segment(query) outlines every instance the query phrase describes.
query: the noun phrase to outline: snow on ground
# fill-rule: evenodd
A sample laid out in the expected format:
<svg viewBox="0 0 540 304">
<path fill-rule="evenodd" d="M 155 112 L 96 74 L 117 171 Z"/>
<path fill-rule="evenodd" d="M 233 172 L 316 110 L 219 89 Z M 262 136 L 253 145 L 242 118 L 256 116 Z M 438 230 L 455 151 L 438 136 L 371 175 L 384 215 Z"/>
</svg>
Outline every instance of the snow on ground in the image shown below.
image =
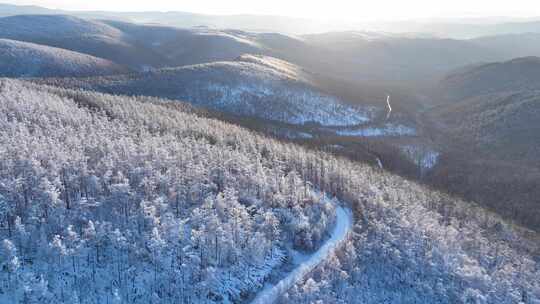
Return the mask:
<svg viewBox="0 0 540 304">
<path fill-rule="evenodd" d="M 292 130 L 273 130 L 270 132 L 276 136 L 277 136 L 289 139 L 312 139 L 313 135 L 307 132 L 304 132 Z"/>
<path fill-rule="evenodd" d="M 372 127 L 358 129 L 340 130 L 336 132 L 337 135 L 346 136 L 374 137 L 379 136 L 409 136 L 416 135 L 416 131 L 414 128 L 399 124 L 387 123 L 382 128 Z"/>
<path fill-rule="evenodd" d="M 327 145 L 326 147 L 331 149 L 340 150 L 346 148 L 342 145 L 338 144 L 334 144 L 330 145 Z"/>
<path fill-rule="evenodd" d="M 225 39 L 229 39 L 241 43 L 255 47 L 259 48 L 261 46 L 256 42 L 251 40 L 247 37 L 238 33 L 238 32 L 234 33 L 234 34 L 230 32 L 212 29 L 198 29 L 198 31 L 194 33 L 197 35 L 204 36 L 210 36 L 221 37 Z"/>
<path fill-rule="evenodd" d="M 294 260 L 303 260 L 299 266 L 297 267 L 284 278 L 274 285 L 266 285 L 264 289 L 260 292 L 252 302 L 252 304 L 263 304 L 272 303 L 276 301 L 280 295 L 284 293 L 289 289 L 297 282 L 302 280 L 314 269 L 323 262 L 330 255 L 334 252 L 345 239 L 348 233 L 352 228 L 353 221 L 351 211 L 341 206 L 336 206 L 336 225 L 333 230 L 329 239 L 314 253 L 307 256 L 303 255 Z"/>
<path fill-rule="evenodd" d="M 406 156 L 417 165 L 424 169 L 431 169 L 437 164 L 440 153 L 430 148 L 423 146 L 406 145 L 401 147 L 401 149 Z"/>
<path fill-rule="evenodd" d="M 326 126 L 347 126 L 356 125 L 368 122 L 370 118 L 369 113 L 343 104 L 335 97 L 319 93 L 313 90 L 266 83 L 245 82 L 240 84 L 226 84 L 210 83 L 198 86 L 190 91 L 188 96 L 180 96 L 194 103 L 202 103 L 206 106 L 240 114 L 255 116 L 261 116 L 266 119 L 275 120 L 293 124 L 303 124 L 314 122 Z"/>
<path fill-rule="evenodd" d="M 0 39 L 0 75 L 8 77 L 31 77 L 54 76 L 82 76 L 111 74 L 114 72 L 126 72 L 127 70 L 112 62 L 101 58 L 94 57 L 89 55 L 53 47 L 7 39 Z"/>
<path fill-rule="evenodd" d="M 225 296 L 223 303 L 228 303 L 230 299 L 236 299 L 240 298 L 242 292 L 247 292 L 261 288 L 276 267 L 282 265 L 285 259 L 285 251 L 279 248 L 274 248 L 271 255 L 268 255 L 265 259 L 264 263 L 260 265 L 248 265 L 246 266 L 242 277 L 231 276 L 231 273 L 226 270 L 221 271 L 216 274 L 216 281 L 219 283 L 216 290 L 219 295 Z"/>
<path fill-rule="evenodd" d="M 297 66 L 286 61 L 281 60 L 273 57 L 258 55 L 246 54 L 241 56 L 238 60 L 244 62 L 248 62 L 253 63 L 270 68 L 274 70 L 284 74 L 294 79 L 299 79 L 303 78 L 301 68 Z"/>
<path fill-rule="evenodd" d="M 298 67 L 292 64 L 274 58 L 248 55 L 244 55 L 234 62 L 219 62 L 195 65 L 172 69 L 164 69 L 158 76 L 169 82 L 174 81 L 182 84 L 172 90 L 166 87 L 164 89 L 175 93 L 166 97 L 180 99 L 206 107 L 241 115 L 252 116 L 293 124 L 316 123 L 325 126 L 352 126 L 366 123 L 372 120 L 375 110 L 371 107 L 355 107 L 345 104 L 340 98 L 323 92 L 314 87 L 307 81 Z"/>
</svg>

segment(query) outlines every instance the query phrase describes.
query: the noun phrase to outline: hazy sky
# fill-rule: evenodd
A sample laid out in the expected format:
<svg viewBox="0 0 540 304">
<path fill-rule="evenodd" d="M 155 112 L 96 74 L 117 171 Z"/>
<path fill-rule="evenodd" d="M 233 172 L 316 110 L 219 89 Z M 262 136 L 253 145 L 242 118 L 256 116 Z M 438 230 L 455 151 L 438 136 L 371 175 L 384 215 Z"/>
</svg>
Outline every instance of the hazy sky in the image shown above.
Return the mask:
<svg viewBox="0 0 540 304">
<path fill-rule="evenodd" d="M 212 14 L 265 14 L 323 19 L 338 19 L 352 21 L 406 19 L 442 17 L 481 17 L 494 16 L 527 17 L 540 16 L 540 0 L 439 0 L 327 0 L 323 1 L 319 0 L 154 0 L 150 1 L 122 0 L 0 0 L 5 3 L 38 5 L 53 8 L 85 10 L 141 11 L 145 10 L 168 11 L 173 10 Z"/>
</svg>

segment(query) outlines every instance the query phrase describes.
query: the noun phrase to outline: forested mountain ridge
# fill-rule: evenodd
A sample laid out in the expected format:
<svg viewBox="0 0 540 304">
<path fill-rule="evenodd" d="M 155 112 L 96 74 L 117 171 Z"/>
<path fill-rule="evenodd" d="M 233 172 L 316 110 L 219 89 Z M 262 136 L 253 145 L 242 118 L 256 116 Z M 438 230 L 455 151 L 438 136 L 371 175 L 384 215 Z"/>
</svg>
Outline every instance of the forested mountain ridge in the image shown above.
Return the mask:
<svg viewBox="0 0 540 304">
<path fill-rule="evenodd" d="M 100 22 L 112 26 L 121 31 L 132 40 L 137 41 L 162 56 L 164 60 L 161 66 L 178 66 L 191 65 L 219 61 L 232 60 L 241 55 L 247 53 L 251 53 L 264 54 L 268 52 L 264 43 L 259 43 L 256 39 L 258 35 L 237 30 L 198 28 L 178 28 L 159 25 L 144 25 L 125 22 L 106 20 L 100 20 Z"/>
<path fill-rule="evenodd" d="M 526 233 L 482 209 L 365 165 L 273 140 L 225 123 L 199 116 L 179 103 L 141 97 L 126 97 L 60 89 L 5 79 L 0 81 L 0 142 L 0 172 L 2 260 L 0 299 L 8 303 L 23 299 L 28 303 L 88 303 L 103 302 L 158 303 L 166 301 L 203 302 L 222 302 L 245 299 L 278 270 L 294 250 L 313 250 L 320 244 L 333 218 L 333 207 L 319 199 L 318 192 L 334 194 L 355 209 L 355 232 L 338 253 L 308 279 L 282 296 L 283 301 L 321 301 L 331 303 L 378 303 L 389 299 L 405 302 L 469 303 L 483 301 L 487 303 L 536 303 L 540 298 L 537 244 L 526 237 Z"/>
<path fill-rule="evenodd" d="M 187 101 L 196 105 L 211 109 L 244 116 L 260 118 L 294 124 L 316 123 L 322 125 L 338 126 L 357 125 L 370 120 L 370 109 L 347 105 L 341 100 L 320 90 L 314 85 L 310 74 L 298 66 L 275 58 L 245 54 L 234 61 L 217 62 L 174 68 L 161 69 L 148 72 L 104 77 L 45 79 L 38 82 L 65 87 L 100 91 L 113 94 L 144 95 Z"/>
<path fill-rule="evenodd" d="M 108 20 L 93 20 L 64 15 L 22 15 L 0 18 L 0 38 L 18 40 L 62 48 L 103 58 L 140 70 L 203 63 L 221 60 L 231 60 L 245 53 L 266 53 L 264 46 L 257 43 L 253 37 L 247 37 L 240 31 L 215 30 L 202 28 L 184 29 L 155 25 L 144 25 Z"/>
<path fill-rule="evenodd" d="M 507 160 L 537 160 L 537 154 L 540 150 L 540 141 L 539 134 L 540 126 L 539 122 L 540 116 L 540 90 L 521 90 L 495 93 L 471 97 L 449 105 L 439 107 L 431 111 L 430 115 L 439 120 L 453 134 L 458 137 L 495 156 L 501 157 Z"/>
<path fill-rule="evenodd" d="M 530 56 L 529 57 L 515 58 L 508 61 L 479 64 L 469 67 L 465 67 L 447 75 L 439 82 L 437 93 L 441 93 L 440 98 L 452 101 L 457 101 L 482 95 L 522 91 L 540 90 L 540 57 Z"/>
<path fill-rule="evenodd" d="M 331 71 L 337 73 L 343 78 L 350 79 L 358 79 L 372 83 L 383 82 L 404 85 L 421 84 L 425 85 L 457 67 L 482 61 L 492 61 L 500 58 L 493 49 L 486 48 L 481 45 L 465 40 L 448 39 L 433 37 L 424 37 L 420 35 L 405 35 L 348 31 L 350 32 L 333 32 L 301 36 L 307 45 L 327 51 L 326 56 L 333 59 L 327 68 Z"/>
<path fill-rule="evenodd" d="M 482 203 L 508 218 L 512 218 L 536 230 L 540 228 L 538 201 L 540 185 L 540 163 L 538 157 L 540 149 L 540 101 L 540 58 L 532 56 L 502 62 L 482 63 L 461 68 L 444 77 L 434 91 L 439 105 L 424 113 L 433 130 L 442 134 L 438 140 L 447 146 L 447 157 L 440 163 L 439 170 L 433 180 L 440 185 L 445 184 L 453 193 L 460 193 L 472 200 Z"/>
<path fill-rule="evenodd" d="M 122 37 L 122 32 L 113 27 L 98 21 L 79 18 L 67 15 L 18 15 L 14 16 L 0 18 L 0 33 L 3 37 L 21 40 L 35 39 L 40 40 L 46 40 L 58 38 L 75 38 L 81 36 L 104 36 L 114 38 Z"/>
<path fill-rule="evenodd" d="M 476 44 L 481 45 L 486 48 L 494 50 L 501 56 L 506 59 L 534 56 L 540 56 L 540 33 L 537 31 L 526 31 L 522 32 L 512 33 L 479 37 L 469 40 Z M 535 23 L 537 29 L 540 23 Z"/>
<path fill-rule="evenodd" d="M 127 65 L 135 69 L 146 69 L 150 67 L 161 67 L 169 65 L 166 58 L 136 39 L 116 28 L 101 21 L 84 19 L 65 15 L 20 15 L 0 18 L 0 38 L 29 42 L 60 48 L 107 59 L 119 64 Z"/>
<path fill-rule="evenodd" d="M 0 76 L 5 77 L 74 77 L 117 74 L 130 72 L 128 68 L 119 65 L 107 60 L 84 54 L 46 46 L 6 39 L 0 39 Z"/>
<path fill-rule="evenodd" d="M 516 58 L 509 61 L 475 65 L 471 67 L 465 67 L 448 75 L 440 82 L 437 93 L 444 102 L 439 106 L 434 108 L 429 111 L 430 116 L 440 122 L 447 131 L 462 139 L 491 154 L 499 156 L 507 160 L 530 160 L 537 162 L 535 155 L 538 151 L 537 131 L 540 126 L 538 122 L 540 115 L 540 104 L 538 100 L 540 89 L 540 57 L 532 57 Z"/>
</svg>

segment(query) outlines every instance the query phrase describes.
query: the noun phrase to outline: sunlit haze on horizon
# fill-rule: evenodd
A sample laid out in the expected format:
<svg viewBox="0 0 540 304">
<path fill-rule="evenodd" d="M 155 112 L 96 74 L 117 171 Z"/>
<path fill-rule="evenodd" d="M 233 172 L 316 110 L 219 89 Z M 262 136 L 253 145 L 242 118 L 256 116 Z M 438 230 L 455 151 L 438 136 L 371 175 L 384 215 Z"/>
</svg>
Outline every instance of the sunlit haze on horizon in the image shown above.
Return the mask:
<svg viewBox="0 0 540 304">
<path fill-rule="evenodd" d="M 204 0 L 190 1 L 156 0 L 152 1 L 96 0 L 91 1 L 79 0 L 9 0 L 1 2 L 19 5 L 34 5 L 57 9 L 77 10 L 140 11 L 181 11 L 208 14 L 228 15 L 233 14 L 253 14 L 286 16 L 325 20 L 357 21 L 379 21 L 436 18 L 491 17 L 501 16 L 510 17 L 532 17 L 540 15 L 540 6 L 536 0 L 510 1 L 492 1 L 488 0 L 468 1 L 464 0 L 444 1 L 417 0 L 403 1 L 382 0 L 376 1 L 348 1 L 344 0 L 326 1 L 311 1 L 307 0 L 293 1 L 287 0 L 259 1 L 241 0 L 219 1 Z"/>
</svg>

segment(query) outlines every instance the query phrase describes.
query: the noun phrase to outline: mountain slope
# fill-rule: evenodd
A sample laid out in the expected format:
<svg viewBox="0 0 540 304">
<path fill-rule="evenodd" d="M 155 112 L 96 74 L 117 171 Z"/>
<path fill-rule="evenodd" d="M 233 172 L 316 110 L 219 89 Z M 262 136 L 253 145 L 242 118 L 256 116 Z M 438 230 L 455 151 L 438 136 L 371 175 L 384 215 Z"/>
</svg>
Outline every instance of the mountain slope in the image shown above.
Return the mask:
<svg viewBox="0 0 540 304">
<path fill-rule="evenodd" d="M 438 121 L 445 133 L 450 133 L 468 146 L 478 148 L 491 158 L 517 162 L 524 161 L 531 162 L 540 165 L 536 156 L 540 150 L 538 131 L 540 127 L 540 104 L 538 99 L 540 95 L 540 57 L 524 57 L 508 61 L 477 65 L 463 68 L 445 77 L 438 85 L 437 92 L 439 99 L 445 101 L 441 106 L 435 108 L 428 113 L 433 121 Z"/>
<path fill-rule="evenodd" d="M 530 160 L 540 165 L 537 157 L 540 152 L 540 90 L 523 90 L 490 94 L 472 97 L 446 106 L 442 106 L 434 110 L 430 114 L 447 128 L 452 134 L 490 154 L 494 158 L 498 157 L 507 160 Z"/>
<path fill-rule="evenodd" d="M 481 61 L 498 59 L 497 53 L 471 42 L 451 39 L 429 38 L 418 36 L 413 36 L 349 31 L 351 32 L 334 32 L 302 36 L 307 43 L 314 47 L 325 49 L 333 59 L 329 70 L 352 79 L 375 81 L 384 81 L 393 83 L 410 84 L 431 82 L 435 77 L 443 75 L 451 69 Z"/>
<path fill-rule="evenodd" d="M 223 31 L 200 28 L 196 29 L 181 29 L 163 26 L 141 25 L 118 21 L 104 20 L 92 20 L 63 15 L 20 15 L 0 18 L 0 38 L 4 38 L 25 41 L 67 49 L 111 60 L 118 63 L 128 65 L 133 68 L 144 70 L 163 67 L 203 63 L 222 60 L 231 60 L 245 53 L 263 53 L 263 48 L 240 31 Z"/>
<path fill-rule="evenodd" d="M 125 73 L 129 70 L 110 61 L 92 56 L 57 48 L 6 39 L 0 39 L 0 76 L 5 77 L 65 77 L 69 76 L 76 77 L 84 76 L 105 75 Z"/>
<path fill-rule="evenodd" d="M 471 42 L 484 48 L 493 50 L 505 58 L 514 58 L 532 56 L 540 56 L 540 33 L 536 32 L 525 31 L 522 33 L 509 34 L 503 35 L 503 34 L 492 36 L 484 36 L 469 40 Z M 540 28 L 540 23 L 536 23 L 537 32 Z"/>
<path fill-rule="evenodd" d="M 245 55 L 235 61 L 221 62 L 158 70 L 146 73 L 122 75 L 118 76 L 82 79 L 45 80 L 46 83 L 70 87 L 90 89 L 117 94 L 140 95 L 154 96 L 187 101 L 193 104 L 238 115 L 249 116 L 295 124 L 316 123 L 323 125 L 356 125 L 369 120 L 369 113 L 344 104 L 339 99 L 318 90 L 310 84 L 310 76 L 297 66 L 274 58 L 259 56 Z"/>
<path fill-rule="evenodd" d="M 33 15 L 0 18 L 0 38 L 17 39 L 71 50 L 110 60 L 139 71 L 144 71 L 157 68 L 182 66 L 219 61 L 231 61 L 246 53 L 266 55 L 285 60 L 313 72 L 312 76 L 314 85 L 354 104 L 363 105 L 376 103 L 390 93 L 394 96 L 403 95 L 400 88 L 394 88 L 385 82 L 379 83 L 380 78 L 388 80 L 389 75 L 397 75 L 394 69 L 382 64 L 364 66 L 360 63 L 346 59 L 355 55 L 334 53 L 308 43 L 301 38 L 274 33 L 253 33 L 236 30 L 218 30 L 201 28 L 181 29 L 156 25 L 142 25 L 119 21 L 103 20 L 90 20 L 60 15 Z M 413 100 L 402 104 L 414 103 L 415 98 L 409 93 L 406 98 L 396 98 L 396 108 L 400 106 L 397 100 Z M 361 80 L 373 80 L 375 85 L 367 84 Z"/>
<path fill-rule="evenodd" d="M 70 38 L 82 36 L 104 36 L 114 38 L 118 38 L 123 35 L 118 29 L 97 21 L 88 20 L 66 15 L 20 15 L 0 18 L 0 36 L 8 38 L 22 40 L 34 39 L 37 40 L 49 40 L 61 38 Z"/>
<path fill-rule="evenodd" d="M 67 49 L 107 59 L 140 70 L 205 63 L 217 61 L 229 61 L 245 53 L 260 54 L 279 58 L 296 64 L 323 76 L 359 84 L 365 83 L 385 86 L 412 86 L 423 85 L 457 67 L 482 61 L 492 61 L 507 58 L 505 54 L 479 42 L 431 38 L 420 36 L 356 32 L 336 32 L 295 37 L 274 33 L 258 33 L 235 30 L 222 30 L 203 28 L 181 29 L 166 26 L 133 24 L 128 22 L 107 20 L 91 20 L 62 15 L 24 15 L 0 18 L 0 38 L 20 40 Z"/>
<path fill-rule="evenodd" d="M 201 28 L 182 29 L 164 26 L 135 24 L 116 20 L 92 20 L 62 15 L 22 15 L 0 18 L 0 38 L 20 40 L 67 49 L 111 60 L 138 70 L 198 64 L 219 61 L 229 61 L 245 53 L 260 54 L 279 58 L 296 64 L 325 77 L 341 80 L 364 87 L 368 84 L 384 87 L 411 87 L 424 86 L 453 69 L 468 64 L 508 59 L 524 52 L 481 40 L 459 40 L 432 38 L 423 36 L 387 34 L 363 32 L 334 32 L 296 37 L 273 33 L 263 33 Z"/>
<path fill-rule="evenodd" d="M 536 303 L 540 298 L 538 244 L 532 233 L 514 226 L 469 202 L 464 202 L 362 164 L 266 138 L 235 126 L 183 111 L 183 104 L 153 98 L 116 96 L 33 85 L 25 82 L 2 79 L 0 83 L 0 141 L 9 144 L 0 146 L 1 273 L 0 302 L 77 303 L 126 302 L 138 304 L 155 302 L 216 303 L 245 302 L 263 288 L 264 283 L 278 279 L 287 271 L 288 261 L 297 261 L 323 243 L 335 217 L 335 209 L 319 193 L 334 194 L 354 210 L 354 232 L 304 281 L 279 297 L 284 302 L 319 301 L 325 303 L 379 303 L 390 298 L 409 303 L 513 303 L 517 302 Z"/>
<path fill-rule="evenodd" d="M 540 90 L 540 57 L 524 57 L 513 59 L 509 61 L 484 64 L 463 68 L 444 77 L 438 86 L 438 93 L 442 95 L 441 97 L 452 101 L 457 101 L 468 98 L 486 94 L 493 94 L 505 92 L 528 90 Z"/>
<path fill-rule="evenodd" d="M 146 66 L 166 66 L 164 58 L 130 37 L 117 28 L 102 22 L 61 15 L 21 15 L 16 16 L 0 18 L 0 38 L 4 38 L 30 42 L 61 48 L 91 55 L 111 60 L 117 63 L 128 65 L 134 68 L 142 69 Z"/>
<path fill-rule="evenodd" d="M 331 199 L 324 198 L 311 186 L 303 185 L 299 174 L 286 165 L 278 165 L 271 155 L 261 156 L 267 145 L 273 143 L 237 127 L 184 112 L 183 104 L 148 98 L 129 98 L 29 86 L 17 81 L 2 79 L 0 83 L 0 141 L 10 144 L 0 147 L 0 217 L 0 258 L 2 284 L 0 302 L 60 303 L 66 298 L 83 303 L 106 302 L 109 298 L 138 304 L 153 301 L 229 303 L 257 290 L 294 250 L 312 251 L 323 241 L 335 219 L 335 206 Z M 27 194 L 33 198 L 25 207 L 19 191 L 12 187 L 19 173 L 24 175 Z M 285 179 L 296 187 L 279 190 L 269 184 Z M 32 149 L 32 156 L 22 151 Z"/>
<path fill-rule="evenodd" d="M 538 156 L 540 150 L 540 57 L 526 57 L 503 62 L 476 65 L 462 68 L 446 77 L 440 82 L 437 92 L 440 105 L 428 111 L 425 115 L 434 133 L 441 133 L 436 140 L 442 146 L 446 146 L 446 154 L 431 181 L 444 186 L 454 193 L 459 193 L 468 198 L 481 202 L 507 217 L 512 218 L 534 229 L 540 229 L 539 217 L 532 210 L 537 210 L 538 198 L 540 186 L 540 162 Z"/>
<path fill-rule="evenodd" d="M 120 30 L 133 40 L 137 41 L 167 59 L 166 64 L 173 66 L 189 65 L 217 61 L 231 60 L 245 53 L 264 53 L 263 46 L 254 41 L 247 33 L 241 31 L 208 29 L 204 28 L 184 29 L 155 25 L 142 25 L 117 21 L 103 20 L 102 22 L 112 26 Z"/>
</svg>

